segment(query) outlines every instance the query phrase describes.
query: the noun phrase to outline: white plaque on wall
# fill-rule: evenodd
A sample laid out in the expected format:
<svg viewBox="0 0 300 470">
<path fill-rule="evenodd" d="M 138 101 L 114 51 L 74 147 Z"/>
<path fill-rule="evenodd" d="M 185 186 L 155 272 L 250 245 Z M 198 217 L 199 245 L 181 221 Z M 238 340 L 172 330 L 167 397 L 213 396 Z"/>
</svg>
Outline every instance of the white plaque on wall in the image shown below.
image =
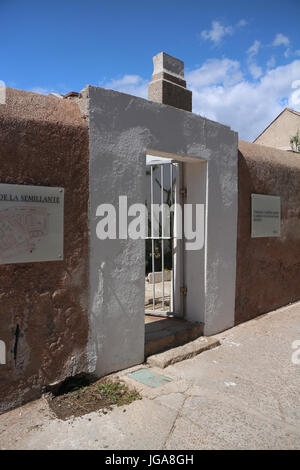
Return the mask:
<svg viewBox="0 0 300 470">
<path fill-rule="evenodd" d="M 63 260 L 64 188 L 5 184 L 0 184 L 0 264 L 24 263 Z"/>
<path fill-rule="evenodd" d="M 280 215 L 281 211 L 280 206 L 280 197 L 278 196 L 263 195 L 257 194 L 252 194 L 251 197 L 252 216 L 251 219 L 251 237 L 255 238 L 258 237 L 280 237 Z"/>
</svg>

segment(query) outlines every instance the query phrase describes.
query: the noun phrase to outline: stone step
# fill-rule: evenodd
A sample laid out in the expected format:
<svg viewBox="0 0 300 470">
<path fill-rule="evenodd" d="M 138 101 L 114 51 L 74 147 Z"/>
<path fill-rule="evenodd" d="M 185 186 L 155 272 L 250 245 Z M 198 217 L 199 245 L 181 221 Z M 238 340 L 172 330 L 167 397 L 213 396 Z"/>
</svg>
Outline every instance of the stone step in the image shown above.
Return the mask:
<svg viewBox="0 0 300 470">
<path fill-rule="evenodd" d="M 203 352 L 218 346 L 220 345 L 220 341 L 218 339 L 211 337 L 202 337 L 178 347 L 176 347 L 158 354 L 152 355 L 147 358 L 147 362 L 151 367 L 155 367 L 164 368 L 170 365 L 193 357 Z"/>
<path fill-rule="evenodd" d="M 145 357 L 185 344 L 203 335 L 203 323 L 193 323 L 178 319 L 173 318 L 159 319 L 152 317 L 150 320 L 146 321 L 145 328 Z"/>
</svg>

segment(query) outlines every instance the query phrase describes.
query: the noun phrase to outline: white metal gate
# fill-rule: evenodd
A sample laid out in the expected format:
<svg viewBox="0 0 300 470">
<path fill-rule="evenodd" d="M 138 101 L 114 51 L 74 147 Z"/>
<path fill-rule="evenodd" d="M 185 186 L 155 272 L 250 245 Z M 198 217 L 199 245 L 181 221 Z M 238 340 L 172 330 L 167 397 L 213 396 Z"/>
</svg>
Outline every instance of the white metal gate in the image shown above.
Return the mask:
<svg viewBox="0 0 300 470">
<path fill-rule="evenodd" d="M 167 211 L 167 207 L 171 208 L 177 202 L 180 195 L 178 189 L 178 183 L 180 179 L 180 171 L 181 167 L 179 163 L 170 160 L 162 159 L 153 159 L 147 162 L 146 169 L 146 179 L 147 183 L 146 204 L 148 208 L 148 236 L 146 240 L 146 274 L 147 274 L 145 286 L 145 313 L 158 316 L 181 315 L 181 308 L 178 301 L 178 294 L 180 297 L 180 284 L 182 275 L 180 267 L 180 256 L 179 256 L 181 241 L 176 239 L 175 226 L 176 211 Z M 154 209 L 155 205 L 160 205 L 161 209 L 159 213 L 159 222 L 157 219 L 157 214 Z M 155 220 L 158 227 L 158 232 L 154 230 L 155 224 Z"/>
</svg>

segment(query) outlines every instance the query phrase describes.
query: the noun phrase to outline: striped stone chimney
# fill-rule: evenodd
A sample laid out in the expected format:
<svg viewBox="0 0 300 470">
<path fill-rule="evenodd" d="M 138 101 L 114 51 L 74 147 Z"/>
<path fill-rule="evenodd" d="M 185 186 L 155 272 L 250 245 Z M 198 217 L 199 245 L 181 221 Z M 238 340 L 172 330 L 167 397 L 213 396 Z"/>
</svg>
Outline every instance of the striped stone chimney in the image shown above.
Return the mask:
<svg viewBox="0 0 300 470">
<path fill-rule="evenodd" d="M 186 88 L 186 82 L 184 79 L 184 62 L 165 53 L 165 52 L 161 52 L 153 57 L 154 68 L 151 82 L 149 83 L 148 92 L 148 99 L 152 101 L 172 106 L 187 111 L 192 111 L 192 92 Z"/>
</svg>

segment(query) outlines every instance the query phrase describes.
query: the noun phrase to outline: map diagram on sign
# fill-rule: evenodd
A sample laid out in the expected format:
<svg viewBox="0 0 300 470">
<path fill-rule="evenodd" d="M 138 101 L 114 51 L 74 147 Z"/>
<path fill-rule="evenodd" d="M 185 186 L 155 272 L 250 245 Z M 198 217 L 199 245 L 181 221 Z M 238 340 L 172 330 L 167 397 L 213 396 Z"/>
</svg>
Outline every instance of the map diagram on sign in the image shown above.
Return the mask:
<svg viewBox="0 0 300 470">
<path fill-rule="evenodd" d="M 47 208 L 35 207 L 13 207 L 0 210 L 0 262 L 4 263 L 12 257 L 17 255 L 21 255 L 27 253 L 32 253 L 36 248 L 42 239 L 48 235 L 48 228 L 49 214 Z"/>
</svg>

